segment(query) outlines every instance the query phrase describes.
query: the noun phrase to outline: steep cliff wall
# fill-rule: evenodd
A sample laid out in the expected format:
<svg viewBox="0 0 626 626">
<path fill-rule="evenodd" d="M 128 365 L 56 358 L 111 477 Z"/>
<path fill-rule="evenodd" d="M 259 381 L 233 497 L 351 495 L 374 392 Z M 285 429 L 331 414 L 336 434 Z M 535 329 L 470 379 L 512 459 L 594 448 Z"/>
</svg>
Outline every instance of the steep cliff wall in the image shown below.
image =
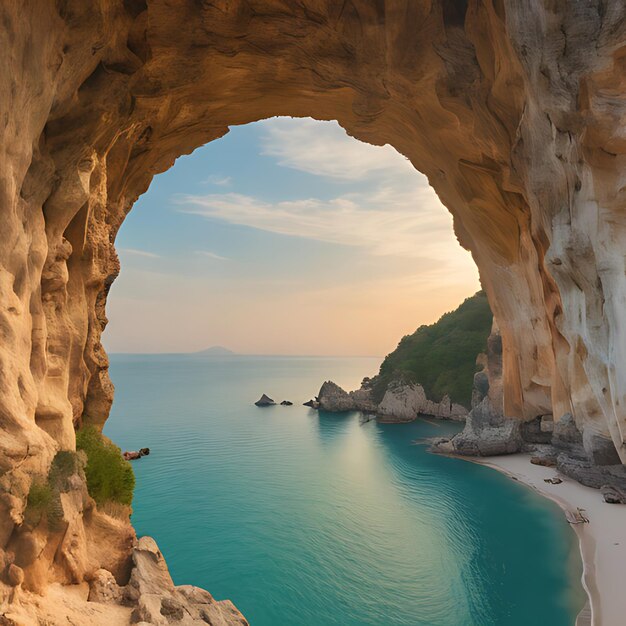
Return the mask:
<svg viewBox="0 0 626 626">
<path fill-rule="evenodd" d="M 0 210 L 3 218 L 0 230 L 0 542 L 6 562 L 19 561 L 31 588 L 40 588 L 51 580 L 79 581 L 100 564 L 124 577 L 129 526 L 107 531 L 119 557 L 110 564 L 98 538 L 100 513 L 86 511 L 79 496 L 66 504 L 60 537 L 29 531 L 22 522 L 32 476 L 45 476 L 57 451 L 74 449 L 74 427 L 82 422 L 104 424 L 113 396 L 100 336 L 106 324 L 105 297 L 120 268 L 113 245 L 122 220 L 156 173 L 166 170 L 178 156 L 226 133 L 228 127 L 280 114 L 337 120 L 354 137 L 376 144 L 390 143 L 424 173 L 453 215 L 458 240 L 472 252 L 502 334 L 505 414 L 527 420 L 545 413 L 572 413 L 588 447 L 612 441 L 622 460 L 626 460 L 626 352 L 625 201 L 626 30 L 623 3 L 609 0 L 530 2 L 522 0 L 220 0 L 212 2 L 152 0 L 7 0 L 0 5 L 0 38 L 5 64 L 0 77 Z"/>
</svg>

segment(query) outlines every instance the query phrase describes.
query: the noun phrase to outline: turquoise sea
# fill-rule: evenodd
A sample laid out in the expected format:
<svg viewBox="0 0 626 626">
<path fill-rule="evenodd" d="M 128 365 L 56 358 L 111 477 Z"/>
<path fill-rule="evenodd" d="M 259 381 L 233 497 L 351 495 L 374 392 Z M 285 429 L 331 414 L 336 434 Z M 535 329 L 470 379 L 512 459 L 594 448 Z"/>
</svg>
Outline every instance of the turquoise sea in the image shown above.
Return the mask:
<svg viewBox="0 0 626 626">
<path fill-rule="evenodd" d="M 347 388 L 357 388 L 362 377 L 377 372 L 379 359 L 294 357 L 201 357 L 189 355 L 112 355 L 110 372 L 116 387 L 115 403 L 104 432 L 124 449 L 151 448 L 151 455 L 134 463 L 137 481 L 132 520 L 139 534 L 155 536 L 177 584 L 194 584 L 208 589 L 217 599 L 230 598 L 254 626 L 571 626 L 584 599 L 579 581 L 581 567 L 574 534 L 555 505 L 494 471 L 478 465 L 428 454 L 416 439 L 453 432 L 455 424 L 423 421 L 402 425 L 362 424 L 357 413 L 339 415 L 319 413 L 302 406 L 328 378 Z M 295 406 L 258 408 L 252 404 L 263 394 L 293 401 Z"/>
</svg>

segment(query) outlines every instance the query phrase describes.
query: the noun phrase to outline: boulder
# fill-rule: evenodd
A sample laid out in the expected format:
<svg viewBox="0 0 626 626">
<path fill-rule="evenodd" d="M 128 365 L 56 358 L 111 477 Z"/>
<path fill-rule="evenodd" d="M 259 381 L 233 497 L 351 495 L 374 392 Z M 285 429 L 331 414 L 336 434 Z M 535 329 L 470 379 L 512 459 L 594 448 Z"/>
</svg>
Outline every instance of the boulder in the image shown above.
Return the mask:
<svg viewBox="0 0 626 626">
<path fill-rule="evenodd" d="M 111 603 L 116 604 L 120 602 L 122 598 L 123 592 L 122 588 L 118 585 L 112 573 L 105 569 L 100 568 L 92 575 L 89 581 L 89 590 L 88 601 L 93 602 L 97 602 L 105 604 Z"/>
<path fill-rule="evenodd" d="M 520 420 L 504 417 L 499 410 L 495 409 L 489 398 L 485 397 L 482 402 L 469 412 L 464 430 L 451 439 L 451 443 L 455 452 L 466 456 L 491 456 L 516 453 L 520 451 L 523 443 L 520 430 Z"/>
<path fill-rule="evenodd" d="M 8 583 L 11 587 L 17 587 L 21 585 L 24 581 L 24 572 L 22 568 L 12 563 L 8 567 L 7 572 L 6 579 Z"/>
<path fill-rule="evenodd" d="M 612 485 L 603 485 L 600 490 L 605 502 L 612 504 L 626 504 L 626 495 L 621 490 L 616 487 Z"/>
<path fill-rule="evenodd" d="M 344 390 L 338 385 L 330 380 L 323 383 L 318 395 L 319 407 L 322 410 L 332 412 L 342 412 L 356 410 L 356 405 L 354 399 Z"/>
<path fill-rule="evenodd" d="M 566 452 L 561 452 L 557 458 L 557 468 L 559 472 L 576 480 L 586 486 L 598 489 L 607 486 L 612 487 L 623 493 L 626 493 L 626 466 L 621 464 L 609 466 L 596 466 L 584 453 L 577 455 Z"/>
<path fill-rule="evenodd" d="M 273 399 L 272 399 L 264 393 L 259 400 L 255 402 L 255 405 L 261 407 L 269 406 L 274 405 L 276 404 Z"/>
<path fill-rule="evenodd" d="M 556 458 L 551 456 L 532 456 L 530 459 L 530 463 L 535 465 L 547 467 L 556 467 Z"/>
</svg>

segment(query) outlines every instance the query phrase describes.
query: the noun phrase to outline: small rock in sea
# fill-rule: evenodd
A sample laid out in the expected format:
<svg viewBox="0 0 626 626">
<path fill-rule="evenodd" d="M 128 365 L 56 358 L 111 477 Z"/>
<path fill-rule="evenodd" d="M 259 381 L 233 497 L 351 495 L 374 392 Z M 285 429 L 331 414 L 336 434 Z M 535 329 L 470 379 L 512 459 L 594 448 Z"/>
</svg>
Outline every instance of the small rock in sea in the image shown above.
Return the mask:
<svg viewBox="0 0 626 626">
<path fill-rule="evenodd" d="M 283 406 L 292 406 L 293 404 L 292 402 L 287 400 L 283 400 L 280 404 Z"/>
<path fill-rule="evenodd" d="M 265 394 L 263 394 L 260 399 L 256 402 L 255 401 L 255 405 L 261 407 L 274 405 L 276 404 L 273 399 L 272 399 Z"/>
<path fill-rule="evenodd" d="M 304 403 L 303 402 L 303 406 L 307 406 L 314 409 L 319 409 L 320 403 L 316 400 L 310 400 Z"/>
<path fill-rule="evenodd" d="M 122 455 L 124 459 L 128 461 L 131 460 L 135 460 L 150 454 L 150 448 L 142 448 L 138 451 L 125 451 Z"/>
</svg>

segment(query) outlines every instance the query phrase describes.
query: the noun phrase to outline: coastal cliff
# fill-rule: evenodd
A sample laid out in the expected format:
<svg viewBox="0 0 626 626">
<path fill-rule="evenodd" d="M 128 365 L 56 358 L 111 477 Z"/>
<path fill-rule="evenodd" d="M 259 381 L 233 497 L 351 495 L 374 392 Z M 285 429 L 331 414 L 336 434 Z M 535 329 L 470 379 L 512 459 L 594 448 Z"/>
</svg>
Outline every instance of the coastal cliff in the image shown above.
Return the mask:
<svg viewBox="0 0 626 626">
<path fill-rule="evenodd" d="M 26 596 L 60 585 L 82 586 L 102 567 L 126 586 L 132 570 L 134 535 L 129 520 L 113 520 L 85 497 L 80 473 L 59 496 L 55 528 L 31 528 L 25 518 L 32 486 L 47 480 L 57 453 L 76 450 L 76 430 L 87 423 L 102 428 L 113 400 L 107 357 L 100 340 L 107 323 L 105 308 L 109 290 L 120 269 L 114 243 L 121 223 L 155 175 L 168 169 L 177 157 L 227 133 L 229 127 L 283 114 L 336 120 L 355 138 L 378 145 L 391 144 L 425 175 L 452 214 L 459 243 L 472 252 L 502 337 L 502 414 L 527 423 L 548 414 L 577 428 L 585 456 L 596 462 L 626 460 L 626 298 L 624 198 L 626 91 L 626 9 L 622 3 L 599 0 L 548 3 L 354 0 L 350 2 L 246 0 L 208 2 L 152 0 L 7 0 L 0 9 L 5 66 L 0 79 L 0 209 L 2 216 L 0 235 L 0 591 L 5 607 L 24 601 L 43 614 L 45 601 Z"/>
<path fill-rule="evenodd" d="M 466 300 L 455 310 L 445 314 L 435 323 L 419 327 L 413 334 L 403 337 L 394 351 L 387 355 L 380 367 L 379 371 L 373 378 L 365 378 L 359 390 L 347 392 L 331 381 L 324 382 L 317 397 L 320 409 L 332 412 L 356 410 L 375 414 L 386 421 L 411 421 L 422 415 L 461 421 L 467 416 L 473 398 L 472 381 L 478 359 L 481 363 L 491 329 L 493 316 L 485 293 L 481 291 Z"/>
</svg>

